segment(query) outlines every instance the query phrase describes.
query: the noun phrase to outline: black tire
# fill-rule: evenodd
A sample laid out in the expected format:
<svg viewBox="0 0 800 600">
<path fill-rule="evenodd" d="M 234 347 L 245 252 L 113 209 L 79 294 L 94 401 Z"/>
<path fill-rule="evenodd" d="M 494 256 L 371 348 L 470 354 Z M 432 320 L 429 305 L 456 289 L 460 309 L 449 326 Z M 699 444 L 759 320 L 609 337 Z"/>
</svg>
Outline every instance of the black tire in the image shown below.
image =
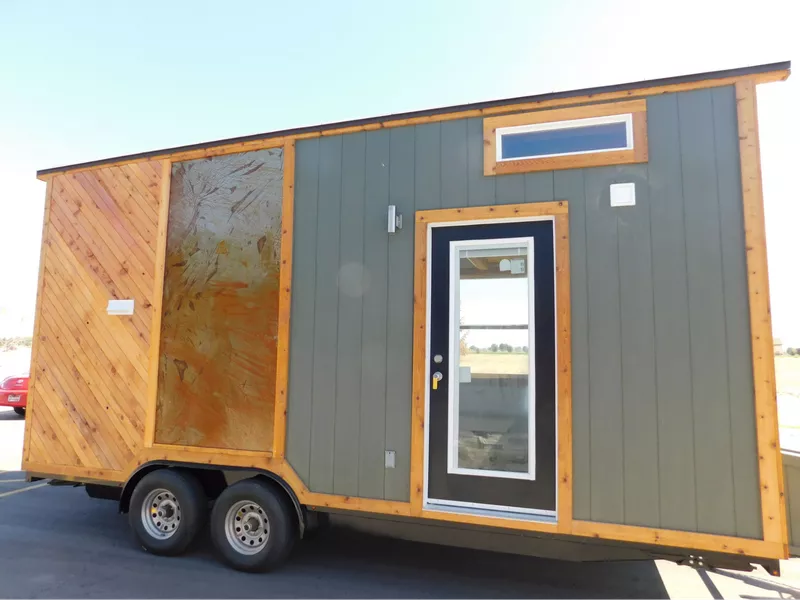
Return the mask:
<svg viewBox="0 0 800 600">
<path fill-rule="evenodd" d="M 16 414 L 24 417 L 26 413 L 26 409 L 23 407 L 13 407 L 13 409 Z"/>
<path fill-rule="evenodd" d="M 172 556 L 181 554 L 187 550 L 200 532 L 208 519 L 208 500 L 201 484 L 191 473 L 180 470 L 163 468 L 147 474 L 136 486 L 130 499 L 129 516 L 129 523 L 139 543 L 144 550 L 157 555 Z M 151 531 L 152 527 L 145 525 L 144 505 L 151 493 L 159 489 L 168 491 L 162 500 L 160 495 L 155 500 L 161 502 L 177 501 L 178 511 L 173 511 L 171 518 L 174 531 L 169 532 L 169 537 L 157 538 Z M 148 512 L 153 508 L 148 505 Z"/>
<path fill-rule="evenodd" d="M 241 481 L 225 489 L 215 502 L 211 515 L 210 524 L 211 537 L 221 559 L 234 569 L 251 572 L 263 572 L 272 570 L 278 566 L 287 558 L 293 547 L 298 535 L 297 520 L 296 514 L 285 494 L 268 483 L 255 479 Z M 226 523 L 229 513 L 236 505 L 242 503 L 248 504 L 241 509 L 264 518 L 269 527 L 269 532 L 262 547 L 253 554 L 247 554 L 237 549 L 226 533 Z"/>
</svg>

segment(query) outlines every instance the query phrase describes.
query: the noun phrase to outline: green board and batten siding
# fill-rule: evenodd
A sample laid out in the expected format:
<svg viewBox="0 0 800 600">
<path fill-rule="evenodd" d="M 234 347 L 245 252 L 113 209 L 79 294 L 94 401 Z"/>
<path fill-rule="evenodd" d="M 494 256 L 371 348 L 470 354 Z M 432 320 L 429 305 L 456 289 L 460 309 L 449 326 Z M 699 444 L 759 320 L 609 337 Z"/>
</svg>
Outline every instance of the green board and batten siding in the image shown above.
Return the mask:
<svg viewBox="0 0 800 600">
<path fill-rule="evenodd" d="M 587 520 L 759 538 L 761 529 L 746 270 L 735 95 L 732 86 L 652 97 L 647 100 L 649 155 L 647 164 L 489 177 L 483 176 L 482 119 L 475 118 L 304 140 L 297 143 L 291 346 L 287 443 L 287 458 L 311 491 L 403 501 L 409 500 L 412 347 L 414 210 L 562 200 L 569 201 L 572 323 L 574 518 Z M 637 206 L 611 209 L 609 202 L 610 183 L 635 181 Z M 386 231 L 387 205 L 395 204 L 405 220 L 403 229 L 390 236 Z M 396 468 L 384 467 L 384 450 L 396 451 Z"/>
</svg>

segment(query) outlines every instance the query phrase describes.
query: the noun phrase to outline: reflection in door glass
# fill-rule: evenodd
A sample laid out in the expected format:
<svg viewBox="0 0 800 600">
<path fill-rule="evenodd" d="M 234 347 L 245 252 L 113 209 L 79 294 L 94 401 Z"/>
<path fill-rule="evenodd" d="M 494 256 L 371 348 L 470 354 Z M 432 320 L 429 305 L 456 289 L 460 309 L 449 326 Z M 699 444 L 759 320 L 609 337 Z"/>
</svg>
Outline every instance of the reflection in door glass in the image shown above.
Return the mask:
<svg viewBox="0 0 800 600">
<path fill-rule="evenodd" d="M 450 441 L 456 446 L 457 469 L 503 472 L 507 476 L 525 476 L 531 472 L 529 403 L 530 288 L 532 284 L 529 245 L 524 243 L 514 246 L 495 243 L 492 247 L 471 242 L 458 252 L 458 281 L 455 314 L 459 315 L 458 332 L 458 385 L 455 396 L 454 414 L 458 417 L 453 430 L 458 438 Z"/>
</svg>

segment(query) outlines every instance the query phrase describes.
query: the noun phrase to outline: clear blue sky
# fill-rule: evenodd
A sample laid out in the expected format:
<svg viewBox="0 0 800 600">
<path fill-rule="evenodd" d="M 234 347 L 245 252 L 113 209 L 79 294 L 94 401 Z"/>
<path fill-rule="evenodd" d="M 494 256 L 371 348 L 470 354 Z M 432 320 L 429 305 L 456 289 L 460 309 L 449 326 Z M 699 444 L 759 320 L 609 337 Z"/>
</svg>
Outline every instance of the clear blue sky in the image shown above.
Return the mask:
<svg viewBox="0 0 800 600">
<path fill-rule="evenodd" d="M 0 257 L 0 335 L 32 329 L 44 188 L 33 173 L 38 169 L 116 155 L 291 127 L 446 105 L 676 75 L 800 58 L 796 0 L 745 2 L 669 1 L 449 1 L 359 2 L 153 1 L 123 2 L 0 0 L 0 219 L 5 252 Z M 800 107 L 800 74 L 786 82 L 761 87 L 759 95 L 775 331 L 800 346 L 800 285 L 797 236 L 800 200 L 795 186 L 800 133 L 795 108 Z"/>
</svg>

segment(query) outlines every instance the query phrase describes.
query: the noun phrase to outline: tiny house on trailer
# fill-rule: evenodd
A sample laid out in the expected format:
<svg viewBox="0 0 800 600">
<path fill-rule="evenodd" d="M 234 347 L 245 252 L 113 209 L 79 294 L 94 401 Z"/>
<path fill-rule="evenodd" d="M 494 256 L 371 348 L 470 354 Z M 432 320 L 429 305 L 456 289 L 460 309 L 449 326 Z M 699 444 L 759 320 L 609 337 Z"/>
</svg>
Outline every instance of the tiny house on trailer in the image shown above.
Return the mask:
<svg viewBox="0 0 800 600">
<path fill-rule="evenodd" d="M 400 537 L 577 560 L 666 558 L 691 564 L 777 570 L 789 547 L 778 433 L 756 106 L 756 85 L 788 78 L 789 62 L 697 75 L 491 102 L 288 130 L 39 171 L 47 190 L 24 462 L 30 477 L 83 483 L 90 495 L 117 499 L 144 548 L 174 555 L 186 549 L 207 520 L 221 558 L 238 569 L 268 570 L 286 557 L 293 543 L 328 514 Z"/>
</svg>

